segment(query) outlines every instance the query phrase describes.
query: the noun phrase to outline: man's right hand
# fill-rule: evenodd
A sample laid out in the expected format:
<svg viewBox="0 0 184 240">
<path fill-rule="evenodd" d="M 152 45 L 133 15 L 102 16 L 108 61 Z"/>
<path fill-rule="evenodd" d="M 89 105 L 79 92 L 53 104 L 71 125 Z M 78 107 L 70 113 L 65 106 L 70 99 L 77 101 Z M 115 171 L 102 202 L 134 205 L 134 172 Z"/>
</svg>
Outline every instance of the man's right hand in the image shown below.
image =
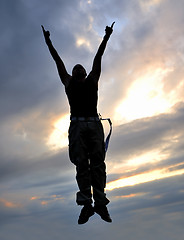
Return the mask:
<svg viewBox="0 0 184 240">
<path fill-rule="evenodd" d="M 111 26 L 112 27 L 106 26 L 105 32 L 107 36 L 110 36 L 112 34 L 113 30 L 113 26 L 115 22 L 113 22 Z"/>
<path fill-rule="evenodd" d="M 45 39 L 46 43 L 48 41 L 50 36 L 50 32 L 49 31 L 45 31 L 44 27 L 42 26 L 44 25 L 41 25 L 42 29 Z"/>
</svg>

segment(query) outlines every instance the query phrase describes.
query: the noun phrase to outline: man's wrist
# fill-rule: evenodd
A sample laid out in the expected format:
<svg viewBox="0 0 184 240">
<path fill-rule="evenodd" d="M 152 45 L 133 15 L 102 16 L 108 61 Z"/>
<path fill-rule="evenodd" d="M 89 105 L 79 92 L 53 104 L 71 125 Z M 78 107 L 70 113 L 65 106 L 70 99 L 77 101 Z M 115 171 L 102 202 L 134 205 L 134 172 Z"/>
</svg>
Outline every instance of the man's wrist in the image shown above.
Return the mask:
<svg viewBox="0 0 184 240">
<path fill-rule="evenodd" d="M 47 45 L 51 44 L 51 42 L 50 38 L 46 38 L 45 40 Z"/>
<path fill-rule="evenodd" d="M 105 34 L 104 38 L 103 39 L 107 41 L 109 40 L 111 34 Z"/>
</svg>

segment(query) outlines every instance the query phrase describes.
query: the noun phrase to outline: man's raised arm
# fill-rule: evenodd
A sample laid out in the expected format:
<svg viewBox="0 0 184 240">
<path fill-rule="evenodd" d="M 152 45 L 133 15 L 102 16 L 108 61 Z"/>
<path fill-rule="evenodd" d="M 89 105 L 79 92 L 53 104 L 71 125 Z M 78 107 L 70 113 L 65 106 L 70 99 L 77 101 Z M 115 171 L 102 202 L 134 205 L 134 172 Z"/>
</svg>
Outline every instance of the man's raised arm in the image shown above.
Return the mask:
<svg viewBox="0 0 184 240">
<path fill-rule="evenodd" d="M 46 43 L 53 58 L 56 64 L 60 78 L 63 84 L 67 87 L 67 86 L 69 82 L 69 80 L 71 77 L 68 73 L 62 60 L 58 54 L 55 48 L 54 48 L 50 39 L 50 33 L 49 31 L 45 31 L 44 27 L 42 26 L 41 26 L 42 28 L 45 40 Z"/>
<path fill-rule="evenodd" d="M 115 22 L 113 22 L 111 26 L 112 27 L 106 26 L 105 33 L 105 35 L 99 47 L 94 59 L 91 73 L 94 77 L 95 82 L 97 83 L 99 79 L 101 71 L 101 63 L 102 57 L 106 47 L 106 45 L 113 31 L 113 26 Z"/>
</svg>

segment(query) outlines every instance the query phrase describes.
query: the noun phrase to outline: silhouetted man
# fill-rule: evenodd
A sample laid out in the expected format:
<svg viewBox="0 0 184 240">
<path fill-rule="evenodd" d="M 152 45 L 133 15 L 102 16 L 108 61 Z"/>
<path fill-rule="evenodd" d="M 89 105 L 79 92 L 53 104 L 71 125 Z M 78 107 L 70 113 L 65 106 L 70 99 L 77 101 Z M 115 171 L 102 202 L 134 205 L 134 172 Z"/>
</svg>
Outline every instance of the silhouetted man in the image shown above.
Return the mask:
<svg viewBox="0 0 184 240">
<path fill-rule="evenodd" d="M 43 25 L 42 28 L 46 43 L 53 58 L 56 64 L 60 78 L 65 87 L 65 91 L 67 95 L 70 107 L 70 113 L 69 142 L 69 154 L 71 162 L 76 165 L 76 179 L 78 184 L 79 190 L 77 193 L 76 201 L 78 205 L 84 206 L 81 211 L 78 221 L 78 224 L 83 224 L 87 222 L 89 218 L 96 212 L 100 215 L 102 219 L 108 222 L 112 222 L 106 206 L 109 202 L 104 191 L 106 184 L 105 148 L 104 145 L 104 134 L 103 127 L 97 113 L 98 83 L 101 72 L 101 64 L 102 56 L 106 47 L 106 45 L 113 30 L 114 23 L 109 27 L 107 26 L 105 30 L 105 35 L 99 47 L 94 59 L 91 71 L 88 76 L 83 66 L 79 64 L 75 65 L 72 71 L 72 75 L 68 74 L 68 73 L 63 62 L 52 44 L 49 31 L 45 31 Z M 92 196 L 94 200 L 94 208 L 92 205 Z"/>
</svg>

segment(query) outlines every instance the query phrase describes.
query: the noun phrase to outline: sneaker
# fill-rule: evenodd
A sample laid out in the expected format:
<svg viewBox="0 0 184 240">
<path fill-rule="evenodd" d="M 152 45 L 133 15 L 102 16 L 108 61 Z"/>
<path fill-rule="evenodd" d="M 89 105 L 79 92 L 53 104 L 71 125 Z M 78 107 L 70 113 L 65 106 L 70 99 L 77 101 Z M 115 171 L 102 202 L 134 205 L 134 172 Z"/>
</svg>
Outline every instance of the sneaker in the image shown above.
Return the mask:
<svg viewBox="0 0 184 240">
<path fill-rule="evenodd" d="M 112 222 L 112 220 L 108 212 L 106 205 L 97 205 L 94 207 L 94 211 L 101 216 L 102 219 L 107 222 Z"/>
<path fill-rule="evenodd" d="M 78 224 L 83 224 L 87 222 L 92 215 L 94 215 L 94 210 L 92 206 L 93 205 L 84 205 L 84 207 L 82 209 L 78 220 Z"/>
</svg>

